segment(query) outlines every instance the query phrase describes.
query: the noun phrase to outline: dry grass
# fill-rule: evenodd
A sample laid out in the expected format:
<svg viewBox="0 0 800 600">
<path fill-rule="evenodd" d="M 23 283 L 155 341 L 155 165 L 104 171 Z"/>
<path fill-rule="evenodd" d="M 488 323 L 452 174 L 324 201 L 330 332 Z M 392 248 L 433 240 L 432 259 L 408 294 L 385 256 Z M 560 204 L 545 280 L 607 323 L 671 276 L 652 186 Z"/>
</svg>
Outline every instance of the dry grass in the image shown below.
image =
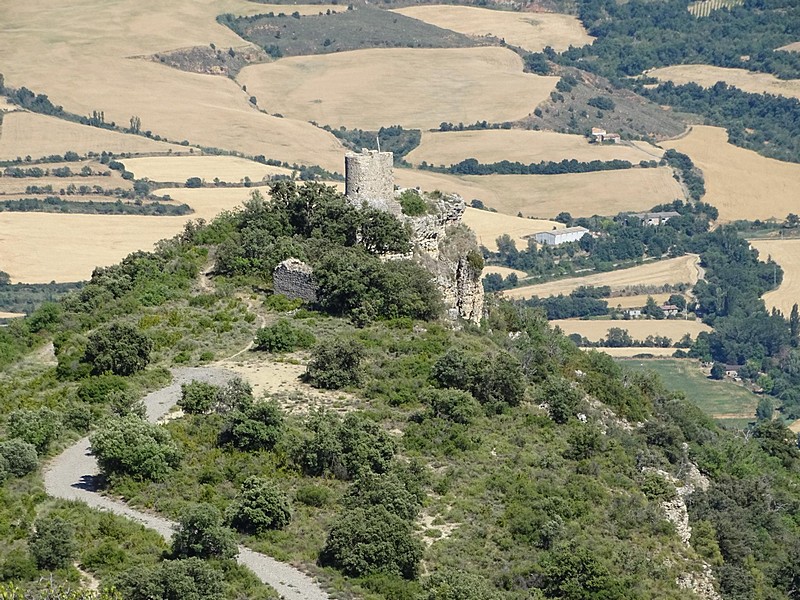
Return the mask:
<svg viewBox="0 0 800 600">
<path fill-rule="evenodd" d="M 0 178 L 0 194 L 23 196 L 29 197 L 34 195 L 25 193 L 27 186 L 37 186 L 41 187 L 49 185 L 53 188 L 54 192 L 46 195 L 58 194 L 61 189 L 65 189 L 71 184 L 78 186 L 99 186 L 105 189 L 119 188 L 124 189 L 132 189 L 132 183 L 122 178 L 118 172 L 112 171 L 110 176 L 67 177 L 69 178 L 51 176 L 39 178 L 24 178 L 4 177 Z M 81 165 L 72 164 L 71 168 L 75 171 L 79 170 Z M 70 200 L 71 196 L 64 195 L 61 199 Z M 94 196 L 95 200 L 102 198 L 109 199 L 109 197 Z M 45 168 L 53 168 L 53 165 L 45 165 Z"/>
<path fill-rule="evenodd" d="M 237 79 L 269 109 L 293 118 L 331 125 L 375 129 L 385 125 L 399 124 L 405 127 L 427 128 L 438 127 L 442 121 L 471 123 L 480 120 L 496 121 L 516 120 L 529 114 L 537 105 L 548 97 L 558 79 L 522 73 L 522 59 L 510 50 L 494 47 L 459 49 L 372 49 L 324 55 L 285 58 L 272 63 L 247 66 Z"/>
<path fill-rule="evenodd" d="M 154 141 L 140 136 L 124 134 L 69 122 L 52 117 L 21 111 L 4 114 L 0 135 L 0 160 L 8 160 L 28 156 L 36 158 L 73 151 L 82 155 L 89 152 L 142 153 L 176 151 L 185 152 L 186 148 L 177 145 Z"/>
<path fill-rule="evenodd" d="M 273 175 L 291 175 L 292 171 L 284 168 L 265 165 L 238 157 L 226 156 L 183 156 L 179 157 L 155 157 L 128 159 L 122 161 L 125 165 L 126 169 L 134 173 L 137 178 L 147 178 L 152 181 L 167 182 L 183 182 L 192 177 L 198 177 L 209 182 L 217 178 L 224 182 L 237 183 L 248 177 L 254 182 L 258 182 Z"/>
<path fill-rule="evenodd" d="M 320 4 L 259 4 L 257 12 L 259 14 L 266 14 L 272 12 L 276 15 L 282 13 L 290 15 L 297 11 L 302 16 L 316 15 L 324 13 L 328 10 L 332 12 L 342 12 L 348 9 L 345 5 L 340 5 L 332 4 L 328 5 Z"/>
<path fill-rule="evenodd" d="M 692 284 L 697 282 L 699 273 L 698 268 L 699 256 L 691 254 L 673 259 L 651 262 L 638 266 L 621 270 L 559 280 L 541 284 L 521 287 L 503 292 L 506 297 L 513 298 L 528 298 L 532 296 L 546 297 L 562 294 L 566 295 L 581 286 L 610 286 L 612 290 L 618 290 L 637 285 L 657 285 L 687 283 Z"/>
<path fill-rule="evenodd" d="M 703 200 L 718 208 L 721 222 L 739 219 L 754 219 L 784 218 L 791 212 L 798 212 L 797 191 L 800 180 L 800 165 L 763 157 L 755 152 L 739 148 L 727 142 L 727 134 L 724 129 L 706 126 L 697 126 L 684 138 L 663 143 L 664 147 L 674 148 L 689 155 L 704 174 L 707 193 Z"/>
<path fill-rule="evenodd" d="M 597 348 L 595 349 L 616 358 L 631 358 L 639 355 L 646 354 L 661 358 L 672 357 L 677 348 L 664 348 L 622 347 L 616 348 Z M 586 351 L 592 350 L 594 348 L 582 348 Z"/>
<path fill-rule="evenodd" d="M 558 175 L 512 175 L 456 176 L 403 169 L 396 169 L 395 175 L 399 185 L 409 187 L 419 186 L 426 190 L 438 189 L 444 192 L 456 192 L 467 200 L 480 199 L 488 206 L 508 215 L 522 214 L 539 218 L 552 218 L 564 210 L 575 216 L 614 215 L 623 211 L 648 210 L 657 204 L 669 202 L 684 197 L 683 191 L 673 178 L 671 169 L 664 167 L 649 169 L 634 169 Z"/>
<path fill-rule="evenodd" d="M 605 338 L 609 328 L 619 328 L 627 330 L 631 337 L 635 340 L 644 340 L 647 336 L 654 335 L 666 336 L 676 341 L 688 332 L 693 339 L 701 332 L 711 331 L 710 327 L 698 320 L 684 320 L 680 319 L 670 320 L 647 320 L 643 319 L 629 320 L 593 320 L 566 319 L 550 321 L 550 325 L 559 326 L 567 335 L 577 333 L 592 341 L 598 341 Z M 645 352 L 649 349 L 640 349 L 640 352 Z"/>
<path fill-rule="evenodd" d="M 482 273 L 482 277 L 486 278 L 485 277 L 490 274 L 498 274 L 505 278 L 511 274 L 515 274 L 521 279 L 527 277 L 527 273 L 523 271 L 506 267 L 492 265 L 488 265 L 484 267 Z"/>
<path fill-rule="evenodd" d="M 609 308 L 615 308 L 619 307 L 623 309 L 644 307 L 646 305 L 648 297 L 652 297 L 657 304 L 662 305 L 667 302 L 671 294 L 667 293 L 660 294 L 650 294 L 626 296 L 621 296 L 606 298 L 603 300 L 607 300 Z"/>
<path fill-rule="evenodd" d="M 186 221 L 187 217 L 165 217 L 32 213 L 17 213 L 1 212 L 0 217 L 0 253 L 2 269 L 10 274 L 13 282 L 44 283 L 52 281 L 75 281 L 88 279 L 94 267 L 114 264 L 133 251 L 141 249 L 150 249 L 155 242 L 178 232 Z"/>
<path fill-rule="evenodd" d="M 541 51 L 548 45 L 557 51 L 563 51 L 572 46 L 579 47 L 592 43 L 594 38 L 588 35 L 578 19 L 570 15 L 550 13 L 524 13 L 493 10 L 475 7 L 443 5 L 405 7 L 396 11 L 409 17 L 421 20 L 440 27 L 468 35 L 479 36 L 491 35 L 505 40 L 509 44 L 521 47 L 529 51 Z"/>
<path fill-rule="evenodd" d="M 24 317 L 25 315 L 24 313 L 20 313 L 4 312 L 0 311 L 0 319 L 16 318 L 20 317 Z"/>
<path fill-rule="evenodd" d="M 677 65 L 647 71 L 647 74 L 663 81 L 672 81 L 677 84 L 684 84 L 692 82 L 707 88 L 711 87 L 720 81 L 750 93 L 767 93 L 789 97 L 800 98 L 800 80 L 780 80 L 772 74 L 752 72 L 744 69 L 726 68 L 707 65 Z"/>
<path fill-rule="evenodd" d="M 796 42 L 794 42 L 785 46 L 778 48 L 778 50 L 791 51 L 800 52 L 800 41 Z M 800 423 L 800 421 L 797 422 Z"/>
<path fill-rule="evenodd" d="M 265 115 L 251 106 L 245 93 L 234 80 L 179 71 L 150 61 L 131 58 L 171 50 L 214 43 L 221 48 L 242 46 L 242 40 L 231 31 L 214 20 L 220 13 L 251 14 L 263 12 L 262 5 L 242 0 L 174 0 L 168 3 L 157 0 L 118 3 L 99 0 L 82 0 L 78 3 L 54 4 L 45 0 L 10 5 L 3 13 L 3 34 L 0 38 L 0 72 L 4 72 L 6 85 L 17 87 L 25 86 L 50 96 L 53 101 L 78 114 L 89 114 L 94 110 L 103 110 L 107 120 L 126 126 L 131 115 L 140 116 L 143 127 L 170 139 L 235 150 L 303 164 L 318 164 L 329 169 L 341 169 L 341 145 L 333 136 L 306 123 Z"/>
<path fill-rule="evenodd" d="M 425 160 L 428 164 L 449 166 L 468 158 L 474 158 L 483 163 L 490 163 L 506 160 L 526 163 L 572 159 L 583 161 L 620 159 L 636 163 L 661 157 L 664 151 L 643 142 L 641 147 L 625 144 L 603 145 L 589 144 L 585 137 L 548 131 L 513 130 L 482 130 L 455 132 L 423 132 L 421 144 L 407 155 L 407 160 L 416 165 Z"/>
<path fill-rule="evenodd" d="M 762 297 L 768 309 L 777 308 L 788 318 L 795 303 L 800 302 L 800 240 L 751 240 L 751 245 L 759 251 L 762 261 L 770 256 L 780 265 L 784 272 L 783 282 L 778 289 L 768 292 Z"/>
<path fill-rule="evenodd" d="M 462 221 L 475 232 L 479 243 L 493 251 L 497 251 L 496 239 L 504 234 L 511 236 L 514 240 L 518 249 L 522 250 L 528 248 L 528 240 L 524 236 L 547 230 L 565 228 L 564 224 L 555 221 L 528 219 L 467 207 Z"/>
</svg>

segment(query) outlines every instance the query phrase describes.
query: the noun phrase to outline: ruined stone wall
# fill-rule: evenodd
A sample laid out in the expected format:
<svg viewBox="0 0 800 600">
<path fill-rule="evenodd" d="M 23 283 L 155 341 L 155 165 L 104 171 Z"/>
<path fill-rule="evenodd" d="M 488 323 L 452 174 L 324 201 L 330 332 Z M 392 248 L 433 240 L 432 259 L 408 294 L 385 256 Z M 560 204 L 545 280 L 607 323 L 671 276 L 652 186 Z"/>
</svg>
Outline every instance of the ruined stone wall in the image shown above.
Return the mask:
<svg viewBox="0 0 800 600">
<path fill-rule="evenodd" d="M 315 302 L 317 298 L 317 286 L 313 276 L 313 271 L 310 266 L 296 258 L 290 258 L 278 264 L 273 272 L 273 289 L 276 294 L 281 294 L 291 299 L 299 299 L 305 302 Z"/>
<path fill-rule="evenodd" d="M 402 211 L 399 203 L 395 200 L 393 170 L 393 154 L 389 152 L 381 152 L 363 149 L 361 153 L 348 153 L 345 157 L 345 194 L 349 201 L 359 207 L 365 203 L 371 207 L 399 215 Z"/>
</svg>

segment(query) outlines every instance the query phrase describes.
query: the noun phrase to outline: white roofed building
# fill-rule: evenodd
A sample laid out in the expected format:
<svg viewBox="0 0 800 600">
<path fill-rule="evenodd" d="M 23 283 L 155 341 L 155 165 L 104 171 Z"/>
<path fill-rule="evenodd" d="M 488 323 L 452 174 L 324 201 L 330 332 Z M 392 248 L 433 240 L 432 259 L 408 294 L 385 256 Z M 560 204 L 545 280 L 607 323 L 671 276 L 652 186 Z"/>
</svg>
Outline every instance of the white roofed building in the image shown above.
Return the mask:
<svg viewBox="0 0 800 600">
<path fill-rule="evenodd" d="M 588 233 L 588 229 L 581 227 L 569 227 L 562 229 L 556 229 L 548 231 L 540 232 L 534 234 L 535 242 L 546 245 L 558 245 L 571 242 L 579 241 L 582 237 Z"/>
</svg>

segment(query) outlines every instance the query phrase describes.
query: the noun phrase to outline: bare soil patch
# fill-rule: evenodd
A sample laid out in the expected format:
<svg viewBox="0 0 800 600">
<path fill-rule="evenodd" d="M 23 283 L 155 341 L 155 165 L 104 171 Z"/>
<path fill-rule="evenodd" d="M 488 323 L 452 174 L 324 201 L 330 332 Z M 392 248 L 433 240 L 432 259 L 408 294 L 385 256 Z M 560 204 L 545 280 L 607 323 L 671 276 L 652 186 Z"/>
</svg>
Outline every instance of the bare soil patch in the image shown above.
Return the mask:
<svg viewBox="0 0 800 600">
<path fill-rule="evenodd" d="M 485 205 L 508 215 L 522 215 L 546 219 L 554 217 L 564 210 L 574 216 L 613 215 L 623 211 L 648 210 L 656 205 L 685 197 L 681 186 L 672 178 L 672 170 L 666 167 L 644 169 L 634 169 L 558 175 L 511 175 L 457 176 L 405 169 L 395 169 L 395 176 L 399 185 L 409 187 L 419 186 L 428 191 L 436 189 L 460 194 L 468 203 L 473 199 L 480 199 Z"/>
<path fill-rule="evenodd" d="M 635 164 L 643 160 L 652 160 L 662 157 L 664 150 L 641 141 L 641 147 L 631 143 L 607 145 L 590 144 L 584 136 L 545 131 L 521 130 L 517 129 L 505 130 L 500 129 L 448 132 L 423 132 L 420 145 L 408 154 L 406 159 L 413 164 L 419 164 L 424 161 L 430 164 L 448 166 L 469 158 L 474 158 L 483 163 L 491 163 L 506 160 L 528 164 L 533 162 L 570 160 L 587 161 L 597 160 L 608 161 L 616 159 L 629 161 Z"/>
<path fill-rule="evenodd" d="M 789 97 L 800 98 L 800 80 L 781 80 L 771 74 L 754 72 L 743 69 L 718 67 L 709 65 L 696 64 L 694 65 L 677 65 L 650 70 L 646 73 L 663 81 L 671 81 L 677 84 L 684 84 L 692 82 L 707 88 L 714 86 L 717 82 L 722 81 L 746 92 L 759 94 L 766 93 Z"/>
<path fill-rule="evenodd" d="M 686 153 L 703 172 L 707 191 L 704 200 L 719 209 L 719 220 L 725 222 L 741 219 L 783 219 L 791 212 L 798 213 L 798 183 L 800 179 L 800 164 L 788 163 L 764 157 L 753 151 L 739 148 L 727 142 L 727 132 L 722 128 L 706 126 L 694 126 L 691 132 L 683 138 L 662 143 L 666 147 Z"/>
<path fill-rule="evenodd" d="M 698 320 L 647 320 L 643 319 L 629 320 L 593 320 L 565 319 L 550 321 L 551 325 L 557 325 L 568 335 L 576 332 L 592 341 L 603 340 L 610 328 L 619 328 L 627 330 L 634 340 L 642 340 L 651 335 L 667 336 L 675 341 L 679 340 L 684 334 L 688 333 L 694 338 L 701 332 L 711 331 L 710 327 Z M 639 353 L 647 352 L 650 348 L 641 348 Z"/>
<path fill-rule="evenodd" d="M 238 80 L 270 110 L 297 119 L 331 125 L 373 129 L 397 123 L 407 128 L 434 128 L 442 122 L 511 121 L 524 117 L 549 95 L 559 78 L 522 73 L 522 59 L 508 49 L 494 47 L 447 49 L 395 49 L 361 50 L 336 54 L 285 58 L 273 63 L 249 66 L 241 71 Z"/>
<path fill-rule="evenodd" d="M 528 241 L 526 237 L 538 232 L 564 228 L 564 224 L 555 221 L 523 218 L 468 207 L 464 213 L 463 222 L 474 231 L 478 239 L 478 243 L 493 251 L 497 250 L 496 239 L 506 233 L 513 238 L 519 250 L 528 248 Z"/>
<path fill-rule="evenodd" d="M 284 168 L 266 165 L 242 158 L 230 156 L 182 156 L 180 157 L 152 157 L 128 159 L 123 160 L 126 169 L 134 173 L 137 178 L 147 178 L 152 181 L 182 183 L 192 177 L 199 177 L 209 183 L 216 178 L 223 182 L 236 183 L 242 182 L 246 176 L 256 183 L 275 175 L 291 175 L 292 171 Z"/>
<path fill-rule="evenodd" d="M 784 272 L 783 280 L 778 289 L 768 292 L 762 296 L 768 310 L 776 308 L 782 312 L 788 318 L 794 304 L 800 302 L 800 239 L 792 240 L 751 240 L 751 245 L 759 251 L 761 259 L 765 261 L 769 255 L 780 265 Z"/>
<path fill-rule="evenodd" d="M 570 15 L 551 13 L 525 13 L 493 10 L 474 7 L 446 5 L 431 5 L 427 6 L 415 6 L 399 9 L 395 12 L 447 29 L 473 36 L 492 36 L 503 39 L 508 43 L 532 51 L 541 51 L 548 45 L 557 51 L 567 50 L 570 46 L 580 47 L 592 43 L 594 38 L 589 36 L 578 19 Z"/>
<path fill-rule="evenodd" d="M 510 298 L 528 298 L 532 296 L 546 297 L 562 294 L 566 295 L 580 286 L 609 286 L 614 290 L 624 289 L 630 286 L 639 285 L 657 285 L 687 283 L 692 285 L 697 282 L 699 273 L 698 268 L 699 256 L 690 254 L 682 257 L 651 262 L 638 266 L 605 273 L 598 273 L 581 277 L 576 277 L 507 290 L 502 294 Z"/>
</svg>

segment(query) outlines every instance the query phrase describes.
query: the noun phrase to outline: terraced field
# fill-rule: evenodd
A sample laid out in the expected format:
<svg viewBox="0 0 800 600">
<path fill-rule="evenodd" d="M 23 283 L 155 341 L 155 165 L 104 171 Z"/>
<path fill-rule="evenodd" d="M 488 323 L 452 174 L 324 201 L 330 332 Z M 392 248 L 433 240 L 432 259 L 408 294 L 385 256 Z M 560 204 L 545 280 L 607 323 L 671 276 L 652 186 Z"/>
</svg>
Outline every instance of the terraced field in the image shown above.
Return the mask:
<svg viewBox="0 0 800 600">
<path fill-rule="evenodd" d="M 192 177 L 198 177 L 209 182 L 217 178 L 222 182 L 239 183 L 247 176 L 252 182 L 257 182 L 274 175 L 291 175 L 292 171 L 288 169 L 266 165 L 241 158 L 229 156 L 184 156 L 182 157 L 159 157 L 127 159 L 123 161 L 127 170 L 133 172 L 137 178 L 144 178 L 159 182 L 175 182 L 182 183 Z"/>
<path fill-rule="evenodd" d="M 462 221 L 475 232 L 479 243 L 493 251 L 497 250 L 496 238 L 508 233 L 515 242 L 518 249 L 522 250 L 528 248 L 528 241 L 527 237 L 535 233 L 548 230 L 564 228 L 564 224 L 554 221 L 522 218 L 467 207 Z"/>
<path fill-rule="evenodd" d="M 551 325 L 560 327 L 567 335 L 577 333 L 592 341 L 599 341 L 605 338 L 610 328 L 626 329 L 634 340 L 643 340 L 649 336 L 667 336 L 676 342 L 687 333 L 694 339 L 700 332 L 709 332 L 711 328 L 698 320 L 648 320 L 644 319 L 626 320 L 595 320 L 566 319 L 550 321 Z"/>
</svg>

